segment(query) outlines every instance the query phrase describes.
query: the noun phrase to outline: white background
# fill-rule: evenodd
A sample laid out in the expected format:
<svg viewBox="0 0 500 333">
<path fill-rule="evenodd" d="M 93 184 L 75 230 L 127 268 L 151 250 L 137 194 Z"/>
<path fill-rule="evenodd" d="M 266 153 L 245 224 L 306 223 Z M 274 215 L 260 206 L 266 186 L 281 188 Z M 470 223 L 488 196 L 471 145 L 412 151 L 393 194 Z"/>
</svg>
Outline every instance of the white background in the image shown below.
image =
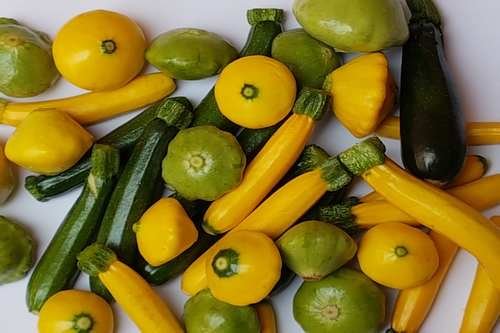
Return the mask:
<svg viewBox="0 0 500 333">
<path fill-rule="evenodd" d="M 102 8 L 121 12 L 136 20 L 143 28 L 149 39 L 162 32 L 179 27 L 197 27 L 217 32 L 239 48 L 243 45 L 249 29 L 245 17 L 245 10 L 254 7 L 278 7 L 287 10 L 286 28 L 296 27 L 296 23 L 290 11 L 292 0 L 218 0 L 214 1 L 192 0 L 81 0 L 0 0 L 0 16 L 11 17 L 54 36 L 60 26 L 73 16 L 87 10 Z M 445 21 L 446 51 L 467 120 L 499 120 L 500 64 L 498 54 L 500 50 L 500 37 L 497 24 L 500 7 L 498 0 L 435 0 Z M 10 201 L 0 208 L 0 213 L 22 223 L 32 232 L 38 244 L 38 258 L 80 191 L 75 191 L 46 203 L 37 202 L 23 190 L 21 184 Z M 430 316 L 422 329 L 424 333 L 448 333 L 457 332 L 476 266 L 475 260 L 462 250 L 453 266 Z M 28 312 L 24 304 L 27 278 L 16 283 L 0 286 L 0 333 L 25 333 L 36 332 L 37 317 Z M 331 153 L 337 153 L 356 141 L 328 114 L 317 129 L 314 140 Z M 289 333 L 302 332 L 291 315 L 291 300 L 299 283 L 298 279 L 288 290 L 272 300 L 278 312 L 280 332 Z M 196 82 L 180 82 L 176 94 L 188 96 L 195 105 L 213 84 L 213 79 Z M 179 289 L 179 279 L 157 289 L 179 316 L 185 299 Z M 67 96 L 81 92 L 61 79 L 55 87 L 36 99 L 42 99 Z M 500 158 L 497 147 L 492 146 L 469 150 L 486 156 L 491 163 L 490 173 L 500 171 Z M 116 306 L 117 332 L 129 333 L 138 331 Z M 125 116 L 91 128 L 92 132 L 99 136 L 103 135 L 131 116 Z M 390 50 L 391 66 L 395 77 L 399 82 L 400 50 Z M 386 140 L 389 155 L 399 161 L 399 147 L 396 141 Z M 13 129 L 0 125 L 0 139 L 4 143 Z M 80 278 L 77 288 L 87 288 L 86 276 Z M 368 191 L 362 183 L 355 188 L 356 194 Z M 20 185 L 26 173 L 19 172 Z M 489 211 L 486 215 L 491 216 L 495 211 Z"/>
</svg>

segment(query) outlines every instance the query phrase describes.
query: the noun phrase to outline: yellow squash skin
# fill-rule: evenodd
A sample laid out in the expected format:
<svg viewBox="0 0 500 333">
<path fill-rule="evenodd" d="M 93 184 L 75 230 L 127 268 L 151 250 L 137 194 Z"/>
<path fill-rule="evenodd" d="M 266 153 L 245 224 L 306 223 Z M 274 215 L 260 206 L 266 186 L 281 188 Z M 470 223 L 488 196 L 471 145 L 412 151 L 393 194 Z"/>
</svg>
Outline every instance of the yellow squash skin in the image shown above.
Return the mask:
<svg viewBox="0 0 500 333">
<path fill-rule="evenodd" d="M 276 124 L 287 116 L 292 108 L 295 100 L 296 92 L 296 83 L 293 75 L 286 65 L 272 58 L 260 55 L 252 55 L 235 60 L 223 69 L 215 86 L 215 96 L 220 112 L 233 122 L 243 127 L 256 129 L 268 127 Z"/>
<path fill-rule="evenodd" d="M 93 136 L 67 114 L 63 112 L 54 110 L 38 111 L 33 112 L 24 120 L 7 141 L 5 149 L 5 153 L 8 159 L 18 165 L 33 172 L 49 175 L 59 173 L 66 170 L 75 164 L 93 144 Z"/>
<path fill-rule="evenodd" d="M 467 155 L 465 160 L 464 165 L 461 171 L 453 181 L 449 184 L 447 184 L 447 188 L 451 188 L 462 185 L 467 184 L 476 180 L 484 176 L 488 169 L 488 161 L 483 157 L 479 155 Z M 373 191 L 360 198 L 360 201 L 364 203 L 374 201 L 381 200 L 385 200 L 382 196 L 376 192 Z"/>
<path fill-rule="evenodd" d="M 354 223 L 361 228 L 368 228 L 382 223 L 399 222 L 412 225 L 419 225 L 420 223 L 413 217 L 382 198 L 382 199 L 359 204 L 352 207 L 351 212 L 355 218 Z M 447 192 L 477 210 L 482 211 L 493 207 L 500 204 L 500 192 L 496 190 L 500 187 L 500 174 L 488 176 L 467 184 L 448 189 Z"/>
<path fill-rule="evenodd" d="M 326 89 L 331 93 L 332 99 L 332 110 L 341 123 L 355 136 L 359 138 L 373 133 L 383 119 L 393 110 L 395 99 L 396 88 L 392 77 L 389 68 L 388 60 L 383 53 L 372 53 L 360 56 L 335 70 L 330 74 L 325 82 Z"/>
<path fill-rule="evenodd" d="M 400 291 L 397 298 L 391 322 L 392 328 L 395 332 L 413 333 L 417 333 L 425 320 L 432 307 L 434 301 L 437 296 L 441 285 L 457 253 L 458 247 L 445 237 L 431 230 L 430 235 L 437 249 L 439 256 L 439 266 L 436 272 L 429 281 L 417 287 L 405 289 Z"/>
<path fill-rule="evenodd" d="M 4 151 L 4 147 L 0 143 L 0 205 L 4 203 L 8 198 L 12 192 L 16 184 L 16 180 L 10 163 L 5 156 Z"/>
<path fill-rule="evenodd" d="M 460 333 L 487 333 L 492 331 L 500 314 L 500 292 L 495 287 L 490 278 L 481 265 L 478 265 L 475 277 L 465 310 L 460 329 Z M 500 227 L 500 216 L 491 217 L 492 222 L 496 225 Z"/>
<path fill-rule="evenodd" d="M 231 233 L 216 244 L 214 249 L 206 262 L 206 270 L 208 286 L 214 297 L 227 303 L 238 306 L 243 306 L 257 303 L 269 295 L 280 277 L 282 263 L 279 251 L 271 238 L 262 233 L 244 230 Z"/>
<path fill-rule="evenodd" d="M 315 122 L 312 118 L 306 115 L 292 114 L 270 139 L 246 168 L 242 181 L 235 189 L 216 200 L 210 205 L 204 216 L 204 227 L 210 233 L 223 233 L 233 228 L 243 221 L 265 198 L 298 158 L 313 131 Z"/>
<path fill-rule="evenodd" d="M 468 145 L 476 146 L 481 145 L 493 145 L 500 144 L 500 122 L 471 122 L 467 124 L 466 132 Z M 400 139 L 399 124 L 399 117 L 389 116 L 379 126 L 376 131 L 377 134 L 383 137 L 395 139 Z"/>
<path fill-rule="evenodd" d="M 16 103 L 16 102 L 0 105 L 0 123 L 13 126 L 19 125 L 32 111 L 57 109 L 65 112 L 82 125 L 90 125 L 151 104 L 165 97 L 173 92 L 176 87 L 175 82 L 170 78 L 161 73 L 154 73 L 140 76 L 131 81 L 126 85 L 115 90 L 88 93 L 71 97 L 60 99 L 37 102 Z"/>
<path fill-rule="evenodd" d="M 145 212 L 139 221 L 134 227 L 139 251 L 143 258 L 152 266 L 159 266 L 171 260 L 179 255 L 195 243 L 198 237 L 198 231 L 180 203 L 175 198 L 162 198 Z"/>
<path fill-rule="evenodd" d="M 357 256 L 361 269 L 368 277 L 380 284 L 395 289 L 404 289 L 414 287 L 422 284 L 429 280 L 437 270 L 439 262 L 438 252 L 431 238 L 424 232 L 416 228 L 400 223 L 389 223 L 378 225 L 367 231 L 363 236 L 359 245 Z"/>
<path fill-rule="evenodd" d="M 184 332 L 183 328 L 175 316 L 161 298 L 144 279 L 128 266 L 116 260 L 109 266 L 108 270 L 98 274 L 99 278 L 125 312 L 134 322 L 143 333 L 163 333 L 167 332 L 178 333 Z"/>
<path fill-rule="evenodd" d="M 274 239 L 278 237 L 288 229 L 292 225 L 327 191 L 328 185 L 322 177 L 320 170 L 313 170 L 295 178 L 279 189 L 275 192 L 241 223 L 225 236 L 222 239 L 234 232 L 240 230 L 248 230 L 261 232 Z M 207 287 L 207 282 L 205 269 L 207 260 L 213 253 L 216 243 L 189 266 L 182 276 L 181 285 L 182 291 L 188 295 L 193 295 Z"/>
<path fill-rule="evenodd" d="M 500 229 L 473 208 L 449 194 L 407 173 L 387 157 L 384 163 L 371 168 L 360 175 L 376 191 L 386 198 L 388 202 L 407 213 L 420 223 L 445 236 L 475 256 L 485 268 L 492 280 L 496 288 L 500 290 L 500 248 Z"/>
<path fill-rule="evenodd" d="M 114 322 L 112 309 L 104 299 L 90 292 L 77 290 L 66 290 L 57 293 L 50 297 L 44 304 L 39 314 L 38 329 L 38 333 L 79 333 L 83 332 L 90 333 L 113 333 L 114 329 Z"/>
<path fill-rule="evenodd" d="M 255 305 L 255 308 L 257 312 L 260 323 L 261 330 L 260 333 L 278 333 L 276 317 L 274 309 L 271 303 L 267 301 L 263 301 Z"/>
<path fill-rule="evenodd" d="M 69 21 L 58 31 L 53 44 L 53 54 L 56 67 L 64 78 L 78 87 L 93 91 L 110 90 L 120 88 L 136 76 L 141 70 L 145 63 L 144 54 L 147 44 L 145 37 L 141 29 L 136 23 L 126 16 L 115 12 L 104 10 L 94 10 L 80 14 Z"/>
</svg>

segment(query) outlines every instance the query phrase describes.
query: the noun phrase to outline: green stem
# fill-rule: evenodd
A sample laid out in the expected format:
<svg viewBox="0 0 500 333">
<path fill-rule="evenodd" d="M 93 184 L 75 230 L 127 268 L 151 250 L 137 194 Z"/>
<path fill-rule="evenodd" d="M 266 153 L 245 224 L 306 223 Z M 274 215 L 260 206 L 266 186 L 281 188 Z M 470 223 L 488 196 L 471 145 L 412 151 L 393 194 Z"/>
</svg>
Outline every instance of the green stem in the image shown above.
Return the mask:
<svg viewBox="0 0 500 333">
<path fill-rule="evenodd" d="M 322 177 L 328 185 L 328 191 L 334 191 L 338 190 L 342 188 L 351 182 L 352 178 L 350 174 L 344 167 L 337 157 L 331 157 L 321 164 L 320 168 Z"/>
<path fill-rule="evenodd" d="M 223 249 L 218 252 L 215 256 L 211 264 L 214 271 L 219 277 L 224 278 L 230 277 L 237 274 L 239 271 L 239 254 L 232 249 Z"/>
<path fill-rule="evenodd" d="M 327 108 L 329 101 L 329 97 L 328 93 L 322 90 L 304 87 L 300 92 L 298 97 L 293 108 L 293 112 L 296 114 L 301 114 L 306 115 L 310 117 L 315 120 L 320 120 Z"/>
<path fill-rule="evenodd" d="M 241 90 L 241 95 L 246 99 L 250 99 L 248 100 L 255 99 L 259 94 L 259 89 L 255 86 L 251 84 L 247 84 L 245 83 Z"/>
<path fill-rule="evenodd" d="M 366 171 L 377 165 L 383 164 L 385 160 L 385 147 L 378 137 L 372 137 L 367 139 L 366 139 L 346 150 L 339 155 L 339 158 L 342 163 L 349 171 L 355 175 L 361 175 Z"/>
<path fill-rule="evenodd" d="M 91 276 L 96 276 L 100 273 L 107 271 L 110 265 L 117 260 L 116 254 L 111 250 L 105 246 L 98 243 L 94 243 L 83 250 L 78 256 L 78 266 L 80 270 L 86 273 Z"/>
<path fill-rule="evenodd" d="M 72 329 L 76 332 L 79 333 L 91 333 L 95 323 L 93 318 L 92 317 L 92 316 L 87 313 L 81 313 L 76 315 L 75 316 L 72 321 L 73 323 Z"/>
<path fill-rule="evenodd" d="M 407 255 L 408 253 L 408 251 L 406 247 L 402 246 L 397 246 L 395 249 L 395 254 L 399 257 L 403 257 Z"/>
<path fill-rule="evenodd" d="M 105 40 L 101 42 L 101 51 L 105 54 L 112 54 L 116 51 L 117 47 L 116 43 L 112 40 Z"/>
</svg>

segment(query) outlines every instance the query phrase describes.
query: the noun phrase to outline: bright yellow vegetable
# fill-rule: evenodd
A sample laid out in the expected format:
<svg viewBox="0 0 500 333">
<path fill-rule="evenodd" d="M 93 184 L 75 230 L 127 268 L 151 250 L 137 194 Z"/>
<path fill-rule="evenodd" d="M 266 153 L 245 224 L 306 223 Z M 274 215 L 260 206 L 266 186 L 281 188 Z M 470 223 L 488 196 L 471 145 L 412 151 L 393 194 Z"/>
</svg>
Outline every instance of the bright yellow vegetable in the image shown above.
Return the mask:
<svg viewBox="0 0 500 333">
<path fill-rule="evenodd" d="M 8 198 L 12 192 L 16 184 L 16 179 L 15 177 L 9 161 L 7 159 L 4 154 L 4 148 L 0 143 L 0 205 L 4 203 Z"/>
<path fill-rule="evenodd" d="M 225 67 L 221 73 L 215 85 L 215 97 L 221 113 L 234 123 L 247 128 L 265 128 L 276 124 L 287 116 L 292 108 L 295 100 L 296 92 L 296 84 L 293 74 L 286 65 L 272 58 L 260 55 L 254 55 L 237 59 Z"/>
<path fill-rule="evenodd" d="M 477 145 L 493 145 L 500 144 L 500 122 L 471 122 L 467 124 L 466 132 L 468 145 L 476 146 Z M 377 134 L 383 137 L 395 139 L 400 139 L 399 124 L 399 117 L 389 116 L 379 126 L 376 131 Z"/>
<path fill-rule="evenodd" d="M 453 181 L 445 187 L 450 188 L 470 183 L 484 176 L 488 169 L 488 161 L 483 157 L 479 155 L 468 155 L 465 160 L 464 165 L 461 171 Z M 365 203 L 367 202 L 379 200 L 385 200 L 379 193 L 373 191 L 360 198 L 360 201 Z"/>
<path fill-rule="evenodd" d="M 259 320 L 261 329 L 260 333 L 278 333 L 276 317 L 274 309 L 271 303 L 267 301 L 263 301 L 255 305 Z"/>
<path fill-rule="evenodd" d="M 270 293 L 280 277 L 282 263 L 279 251 L 271 238 L 262 233 L 244 230 L 231 233 L 216 244 L 206 262 L 206 270 L 208 286 L 214 297 L 222 301 L 233 305 L 242 306 L 258 303 Z"/>
<path fill-rule="evenodd" d="M 320 118 L 327 104 L 327 95 L 323 91 L 312 89 L 303 89 L 294 107 L 294 112 L 272 136 L 246 169 L 241 182 L 235 189 L 213 202 L 205 213 L 203 227 L 209 233 L 214 234 L 223 233 L 235 227 L 252 212 L 271 191 L 290 168 L 299 156 L 310 137 L 315 126 L 315 120 Z"/>
<path fill-rule="evenodd" d="M 180 333 L 184 331 L 180 323 L 164 301 L 144 279 L 131 268 L 118 260 L 114 252 L 103 245 L 96 243 L 86 248 L 78 257 L 78 266 L 84 272 L 92 276 L 97 276 L 123 310 L 127 314 L 143 333 Z"/>
<path fill-rule="evenodd" d="M 175 198 L 161 198 L 144 213 L 134 228 L 136 235 L 139 252 L 148 263 L 153 266 L 159 266 L 173 259 L 189 248 L 198 239 L 198 231 L 180 203 Z"/>
<path fill-rule="evenodd" d="M 50 297 L 44 304 L 39 314 L 38 327 L 38 333 L 113 333 L 114 329 L 114 321 L 112 309 L 106 301 L 100 297 L 90 292 L 77 290 L 65 290 L 57 293 Z"/>
<path fill-rule="evenodd" d="M 138 109 L 155 102 L 165 97 L 173 92 L 176 88 L 175 83 L 172 79 L 160 73 L 155 73 L 140 76 L 131 81 L 126 85 L 115 90 L 99 92 L 93 92 L 67 98 L 46 101 L 21 103 L 13 102 L 0 105 L 0 123 L 9 125 L 16 126 L 26 118 L 30 112 L 37 110 L 47 110 L 56 109 L 64 111 L 81 124 L 88 125 L 111 118 L 130 111 Z"/>
<path fill-rule="evenodd" d="M 363 137 L 373 133 L 382 121 L 393 109 L 395 100 L 396 88 L 390 72 L 388 60 L 384 54 L 379 52 L 360 56 L 333 71 L 327 78 L 325 82 L 325 89 L 331 93 L 332 99 L 332 110 L 341 123 L 356 137 Z"/>
<path fill-rule="evenodd" d="M 424 322 L 428 314 L 439 291 L 441 285 L 457 253 L 458 247 L 445 237 L 433 231 L 429 234 L 436 246 L 439 256 L 439 268 L 429 281 L 417 287 L 401 290 L 396 301 L 391 324 L 393 331 L 397 332 L 412 333 L 417 333 Z"/>
<path fill-rule="evenodd" d="M 449 194 L 409 174 L 383 155 L 382 144 L 378 139 L 372 138 L 342 153 L 339 157 L 344 165 L 355 174 L 359 174 L 372 188 L 386 198 L 386 200 L 409 215 L 422 224 L 445 236 L 475 256 L 484 267 L 492 279 L 496 287 L 500 290 L 500 241 L 500 229 L 473 208 Z"/>
<path fill-rule="evenodd" d="M 322 196 L 328 190 L 333 191 L 338 190 L 350 182 L 351 177 L 340 165 L 337 159 L 333 157 L 328 160 L 319 168 L 301 175 L 293 179 L 276 191 L 245 219 L 222 239 L 234 232 L 241 230 L 247 230 L 261 232 L 274 239 L 278 237 L 283 233 L 307 212 Z M 192 295 L 207 287 L 206 273 L 205 269 L 207 258 L 213 255 L 213 250 L 217 244 L 216 243 L 188 267 L 182 276 L 181 287 L 185 294 Z"/>
<path fill-rule="evenodd" d="M 495 287 L 488 275 L 481 265 L 478 265 L 475 277 L 465 310 L 464 315 L 460 329 L 460 333 L 487 333 L 492 331 L 500 314 L 500 292 Z M 498 216 L 490 218 L 496 225 L 500 227 L 500 217 Z"/>
<path fill-rule="evenodd" d="M 11 135 L 6 144 L 5 153 L 8 159 L 18 165 L 31 171 L 42 174 L 56 174 L 66 170 L 75 164 L 93 144 L 93 136 L 67 114 L 63 112 L 54 110 L 48 111 L 37 111 L 33 112 L 16 128 L 15 132 Z"/>
<path fill-rule="evenodd" d="M 115 12 L 103 10 L 94 10 L 80 14 L 64 24 L 55 37 L 53 45 L 53 54 L 56 67 L 64 78 L 78 87 L 93 91 L 108 90 L 120 88 L 136 76 L 141 70 L 145 62 L 144 55 L 147 45 L 145 37 L 141 29 L 136 23 L 126 16 Z"/>
<path fill-rule="evenodd" d="M 438 252 L 432 240 L 425 232 L 402 223 L 387 223 L 375 226 L 367 231 L 363 236 L 359 245 L 357 256 L 361 269 L 368 277 L 380 284 L 395 289 L 403 289 L 410 288 L 421 285 L 430 279 L 437 270 L 439 262 Z"/>
</svg>

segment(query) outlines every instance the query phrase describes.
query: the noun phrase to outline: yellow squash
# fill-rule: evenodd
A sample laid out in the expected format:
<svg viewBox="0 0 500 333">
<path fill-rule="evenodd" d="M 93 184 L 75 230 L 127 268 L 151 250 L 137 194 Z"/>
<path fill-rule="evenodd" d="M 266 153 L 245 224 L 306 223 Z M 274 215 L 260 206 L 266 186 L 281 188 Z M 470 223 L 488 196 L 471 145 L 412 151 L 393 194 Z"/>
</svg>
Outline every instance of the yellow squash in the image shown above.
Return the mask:
<svg viewBox="0 0 500 333">
<path fill-rule="evenodd" d="M 305 88 L 301 92 L 294 107 L 294 112 L 273 135 L 259 152 L 246 169 L 241 182 L 235 189 L 216 200 L 210 205 L 204 216 L 204 228 L 208 233 L 215 234 L 223 233 L 235 227 L 252 212 L 271 191 L 290 168 L 300 155 L 311 135 L 315 126 L 315 121 L 321 117 L 327 104 L 327 94 L 319 90 Z"/>
<path fill-rule="evenodd" d="M 362 237 L 357 254 L 358 261 L 363 272 L 370 278 L 380 284 L 395 289 L 404 289 L 414 287 L 422 284 L 429 280 L 437 270 L 439 262 L 438 253 L 436 248 L 432 240 L 425 232 L 402 223 L 388 223 L 375 226 L 367 231 Z"/>
<path fill-rule="evenodd" d="M 139 252 L 148 263 L 153 266 L 159 266 L 175 258 L 195 243 L 198 237 L 198 231 L 180 203 L 175 198 L 161 198 L 144 213 L 138 223 L 134 225 Z"/>
<path fill-rule="evenodd" d="M 57 293 L 50 297 L 44 304 L 39 314 L 38 325 L 38 333 L 114 333 L 114 321 L 112 309 L 106 301 L 100 297 L 90 292 L 77 290 L 65 290 Z"/>
<path fill-rule="evenodd" d="M 462 169 L 455 179 L 451 183 L 447 184 L 447 187 L 450 188 L 458 186 L 469 183 L 478 179 L 484 176 L 487 171 L 489 166 L 487 160 L 483 157 L 479 155 L 467 155 Z M 364 203 L 372 201 L 381 200 L 385 199 L 377 193 L 373 191 L 360 198 L 360 201 Z"/>
<path fill-rule="evenodd" d="M 260 326 L 261 330 L 260 333 L 278 333 L 276 317 L 274 309 L 271 303 L 267 301 L 263 301 L 255 305 L 258 316 L 260 322 Z"/>
<path fill-rule="evenodd" d="M 4 203 L 8 198 L 12 192 L 16 184 L 16 179 L 15 177 L 9 161 L 7 159 L 4 154 L 4 148 L 0 143 L 0 205 Z"/>
<path fill-rule="evenodd" d="M 60 173 L 71 167 L 86 153 L 93 143 L 93 136 L 67 114 L 61 111 L 51 110 L 46 111 L 36 111 L 31 113 L 16 129 L 7 141 L 5 149 L 5 153 L 8 159 L 18 165 L 33 172 L 47 175 Z"/>
<path fill-rule="evenodd" d="M 462 322 L 460 329 L 460 333 L 487 333 L 491 332 L 495 325 L 500 314 L 500 291 L 496 289 L 490 278 L 481 265 L 478 265 L 475 277 L 465 310 Z M 490 219 L 500 228 L 500 217 L 497 216 Z"/>
<path fill-rule="evenodd" d="M 500 240 L 500 229 L 475 209 L 444 191 L 421 180 L 409 174 L 385 156 L 382 142 L 376 138 L 371 138 L 342 153 L 339 157 L 344 165 L 352 172 L 359 175 L 376 191 L 386 198 L 386 200 L 409 215 L 422 224 L 443 235 L 475 256 L 484 267 L 491 278 L 496 288 L 500 289 Z"/>
<path fill-rule="evenodd" d="M 147 45 L 145 37 L 140 27 L 132 20 L 126 16 L 115 12 L 104 10 L 93 10 L 78 15 L 63 25 L 55 37 L 53 45 L 53 54 L 56 67 L 64 78 L 75 85 L 81 88 L 94 91 L 115 89 L 120 88 L 136 76 L 141 70 L 145 62 L 144 55 Z"/>
<path fill-rule="evenodd" d="M 500 122 L 471 122 L 467 124 L 466 132 L 468 145 L 476 146 L 477 145 L 493 145 L 500 144 Z M 395 139 L 400 139 L 399 124 L 399 117 L 389 116 L 379 126 L 376 131 L 379 136 Z"/>
<path fill-rule="evenodd" d="M 292 108 L 295 100 L 296 92 L 296 84 L 293 74 L 286 65 L 272 58 L 260 55 L 252 55 L 235 60 L 223 69 L 215 86 L 215 97 L 221 113 L 233 122 L 243 127 L 255 129 L 273 126 L 286 117 Z"/>
<path fill-rule="evenodd" d="M 267 297 L 280 278 L 282 262 L 279 251 L 272 239 L 262 233 L 244 230 L 232 233 L 216 244 L 206 263 L 206 270 L 208 286 L 215 298 L 227 303 L 238 306 L 243 306 L 257 303 Z"/>
<path fill-rule="evenodd" d="M 384 54 L 379 52 L 360 56 L 333 71 L 327 78 L 325 82 L 325 89 L 330 92 L 332 99 L 332 109 L 339 121 L 356 137 L 363 137 L 373 133 L 382 121 L 393 109 L 395 100 L 396 88 L 390 72 L 388 60 Z"/>
<path fill-rule="evenodd" d="M 126 85 L 115 90 L 99 92 L 93 92 L 71 97 L 60 99 L 37 102 L 29 102 L 21 103 L 13 102 L 0 105 L 0 123 L 15 126 L 22 122 L 32 111 L 39 110 L 51 110 L 55 109 L 64 111 L 82 125 L 90 125 L 151 104 L 165 97 L 173 92 L 176 88 L 175 83 L 172 79 L 161 73 L 154 73 L 140 76 L 131 81 Z"/>
<path fill-rule="evenodd" d="M 248 230 L 261 232 L 274 239 L 278 237 L 283 233 L 307 212 L 328 190 L 333 191 L 337 190 L 350 183 L 351 177 L 340 164 L 336 157 L 331 157 L 319 168 L 301 175 L 291 180 L 275 192 L 267 199 L 245 219 L 222 239 L 234 232 L 242 230 Z M 189 266 L 182 276 L 181 287 L 185 294 L 192 295 L 207 287 L 207 282 L 205 269 L 207 258 L 212 257 L 216 243 Z"/>
<path fill-rule="evenodd" d="M 78 264 L 80 269 L 84 272 L 92 276 L 97 276 L 124 311 L 138 327 L 141 332 L 148 333 L 180 333 L 184 332 L 182 326 L 167 305 L 148 283 L 137 273 L 131 268 L 119 261 L 114 253 L 103 245 L 96 243 L 86 248 L 78 257 Z"/>
<path fill-rule="evenodd" d="M 392 330 L 398 333 L 417 333 L 424 322 L 432 307 L 434 301 L 437 296 L 441 285 L 458 250 L 457 246 L 445 237 L 431 230 L 430 235 L 437 249 L 439 257 L 439 266 L 436 272 L 429 281 L 417 287 L 405 289 L 400 291 L 397 298 L 391 322 Z"/>
<path fill-rule="evenodd" d="M 353 223 L 360 228 L 369 228 L 378 224 L 394 222 L 400 222 L 413 225 L 421 224 L 412 216 L 385 200 L 382 199 L 359 204 L 352 207 L 350 211 L 353 217 Z M 500 186 L 500 174 L 496 174 L 479 179 L 474 182 L 448 189 L 447 192 L 451 195 L 469 205 L 476 210 L 482 211 L 493 207 L 500 204 L 500 191 L 496 191 Z"/>
</svg>

